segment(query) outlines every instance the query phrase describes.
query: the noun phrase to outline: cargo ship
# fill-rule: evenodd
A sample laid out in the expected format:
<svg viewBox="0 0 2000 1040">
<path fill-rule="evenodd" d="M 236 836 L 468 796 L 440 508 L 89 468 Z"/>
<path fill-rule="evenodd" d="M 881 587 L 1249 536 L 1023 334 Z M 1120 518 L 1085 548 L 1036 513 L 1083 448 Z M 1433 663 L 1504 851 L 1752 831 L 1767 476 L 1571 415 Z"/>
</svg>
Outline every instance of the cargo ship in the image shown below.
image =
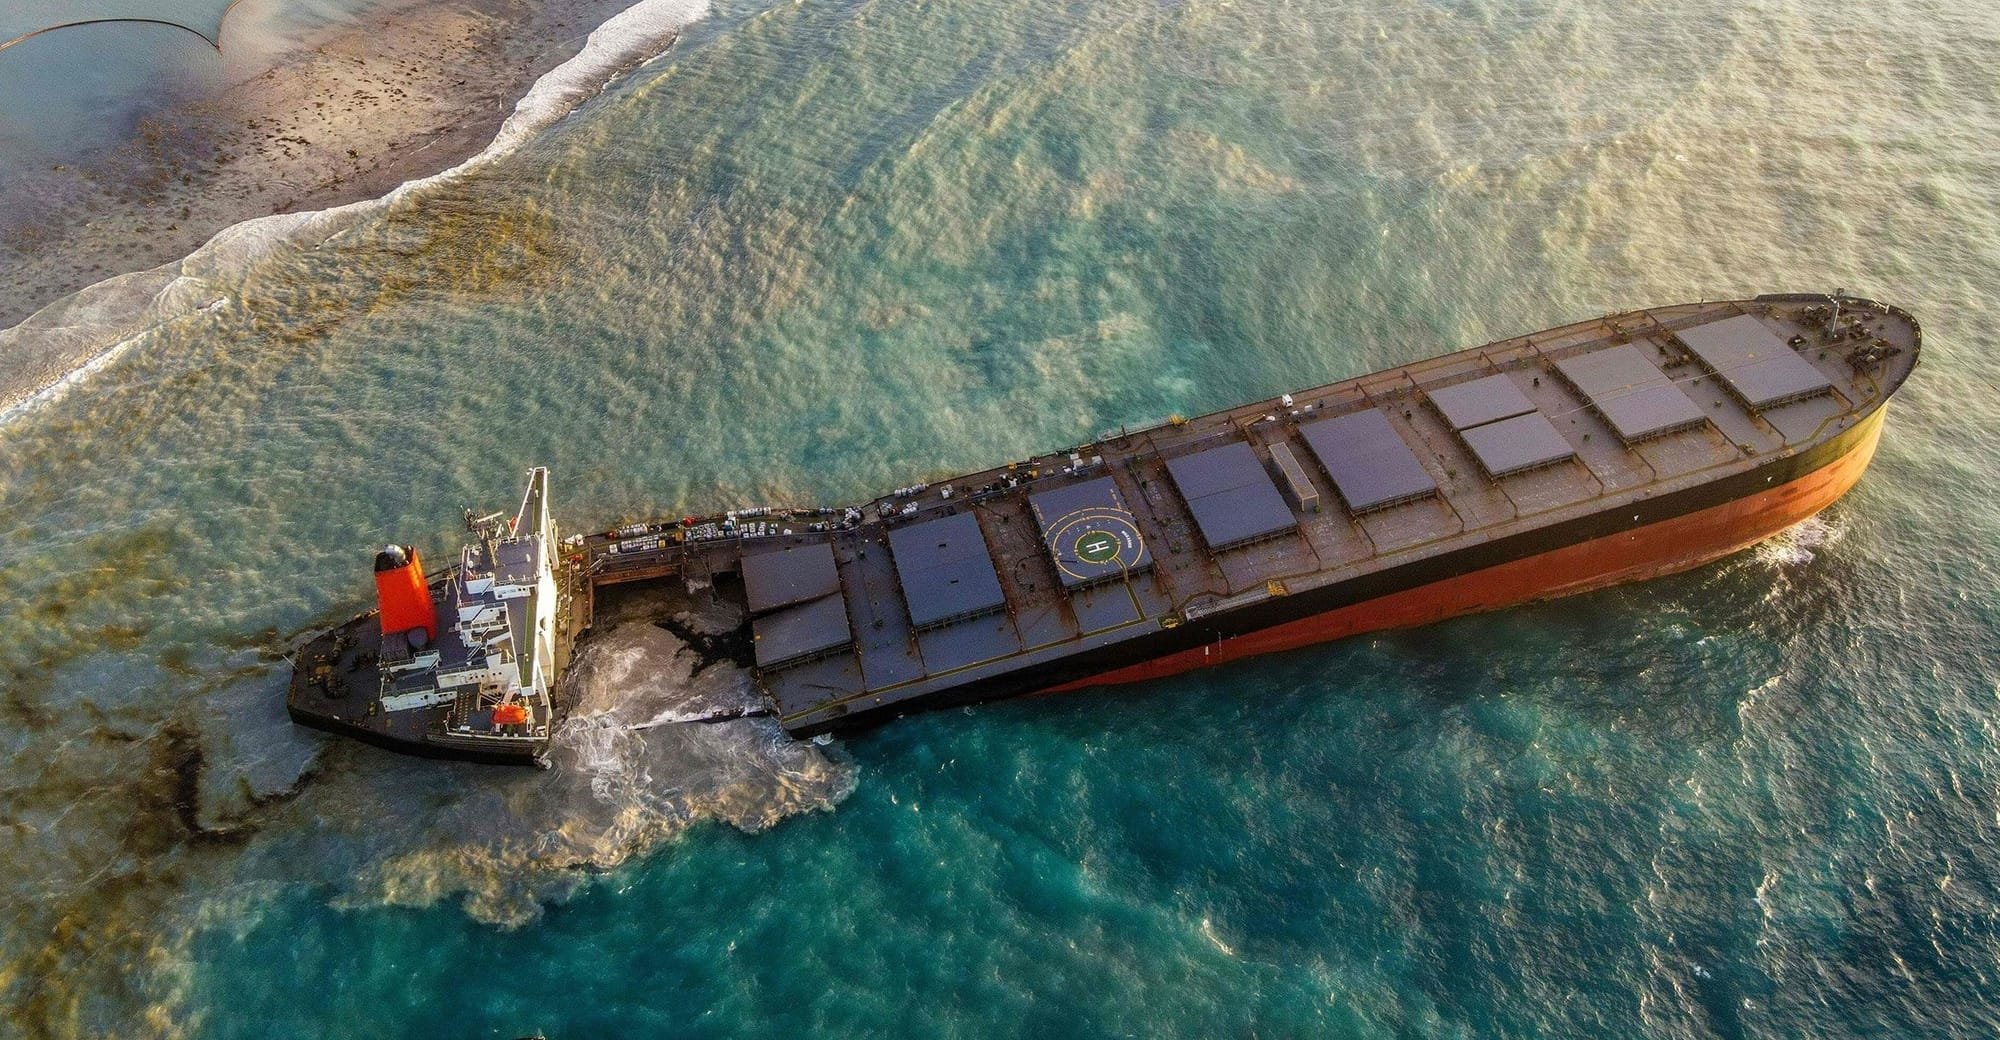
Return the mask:
<svg viewBox="0 0 2000 1040">
<path fill-rule="evenodd" d="M 1374 630 L 1406 626 L 1683 571 L 1746 548 L 1825 509 L 1859 480 L 1879 442 L 1887 402 L 1916 366 L 1922 338 L 1916 319 L 1897 307 L 1838 294 L 1786 294 L 1649 309 L 1597 318 L 1193 418 L 1104 433 L 1084 444 L 842 507 L 764 507 L 636 523 L 568 540 L 557 557 L 546 517 L 546 472 L 531 476 L 530 500 L 506 529 L 544 531 L 535 582 L 562 611 L 523 639 L 510 607 L 505 637 L 448 629 L 439 644 L 487 648 L 485 672 L 452 655 L 404 656 L 423 618 L 410 576 L 379 587 L 380 608 L 319 639 L 301 658 L 289 698 L 293 718 L 407 750 L 520 762 L 493 740 L 540 752 L 559 717 L 548 688 L 607 588 L 665 581 L 703 605 L 741 616 L 749 660 L 772 717 L 799 738 L 863 727 L 908 713 L 1027 694 L 1146 680 Z M 504 540 L 426 585 L 439 616 L 486 617 L 471 588 L 517 603 L 526 584 L 480 586 Z M 531 675 L 520 652 L 541 634 L 556 663 Z M 530 721 L 501 723 L 499 712 L 517 703 Z"/>
</svg>

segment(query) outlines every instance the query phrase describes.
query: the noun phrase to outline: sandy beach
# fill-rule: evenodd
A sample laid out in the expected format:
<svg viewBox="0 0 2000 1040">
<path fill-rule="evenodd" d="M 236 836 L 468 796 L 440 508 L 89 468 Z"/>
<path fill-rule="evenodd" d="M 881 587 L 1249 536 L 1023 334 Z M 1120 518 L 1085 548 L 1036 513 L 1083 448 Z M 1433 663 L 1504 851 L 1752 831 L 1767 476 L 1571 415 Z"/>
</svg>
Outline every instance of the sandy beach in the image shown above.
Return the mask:
<svg viewBox="0 0 2000 1040">
<path fill-rule="evenodd" d="M 628 0 L 442 0 L 368 17 L 314 39 L 250 80 L 142 120 L 129 141 L 90 161 L 36 172 L 11 185 L 0 203 L 0 329 L 11 328 L 49 304 L 95 282 L 179 259 L 230 225 L 258 216 L 321 209 L 381 196 L 406 181 L 445 170 L 482 150 L 535 79 L 575 54 L 593 28 L 630 4 Z M 48 357 L 36 364 L 59 376 L 66 359 Z"/>
</svg>

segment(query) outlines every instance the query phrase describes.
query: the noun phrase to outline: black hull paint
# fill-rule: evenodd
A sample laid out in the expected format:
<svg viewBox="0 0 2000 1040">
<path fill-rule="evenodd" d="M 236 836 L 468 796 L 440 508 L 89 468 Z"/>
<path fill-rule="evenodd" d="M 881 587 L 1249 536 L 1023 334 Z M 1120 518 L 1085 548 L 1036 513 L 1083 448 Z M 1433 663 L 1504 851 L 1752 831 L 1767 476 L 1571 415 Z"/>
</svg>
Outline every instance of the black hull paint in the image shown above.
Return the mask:
<svg viewBox="0 0 2000 1040">
<path fill-rule="evenodd" d="M 370 729 L 327 717 L 314 715 L 288 706 L 288 714 L 294 723 L 335 735 L 354 739 L 388 751 L 438 760 L 455 760 L 481 764 L 523 766 L 546 768 L 546 764 L 539 756 L 531 754 L 501 754 L 437 745 L 426 742 L 404 740 Z"/>
</svg>

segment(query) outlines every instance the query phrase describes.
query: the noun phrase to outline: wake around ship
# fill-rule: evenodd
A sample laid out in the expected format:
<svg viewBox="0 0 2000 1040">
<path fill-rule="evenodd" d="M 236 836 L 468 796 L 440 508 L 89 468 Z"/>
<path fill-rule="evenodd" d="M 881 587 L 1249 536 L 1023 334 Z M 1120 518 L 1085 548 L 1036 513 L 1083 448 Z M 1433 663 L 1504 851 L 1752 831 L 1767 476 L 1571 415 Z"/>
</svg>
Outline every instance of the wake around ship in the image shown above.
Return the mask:
<svg viewBox="0 0 2000 1040">
<path fill-rule="evenodd" d="M 425 577 L 414 547 L 390 546 L 375 558 L 379 608 L 313 640 L 299 654 L 287 703 L 294 720 L 410 752 L 502 762 L 538 761 L 561 719 L 558 676 L 593 620 L 598 593 L 613 586 L 671 582 L 709 616 L 739 616 L 769 713 L 795 737 L 863 727 L 914 711 L 1156 677 L 1374 630 L 1413 625 L 1685 570 L 1748 547 L 1826 508 L 1859 480 L 1878 444 L 1887 402 L 1917 365 L 1922 332 L 1905 310 L 1841 295 L 1788 294 L 1635 311 L 1577 323 L 1199 417 L 1103 434 L 1090 443 L 840 508 L 751 508 L 714 515 L 645 521 L 559 543 L 547 513 L 548 472 L 536 468 L 515 517 L 467 517 L 475 539 L 447 572 Z"/>
</svg>

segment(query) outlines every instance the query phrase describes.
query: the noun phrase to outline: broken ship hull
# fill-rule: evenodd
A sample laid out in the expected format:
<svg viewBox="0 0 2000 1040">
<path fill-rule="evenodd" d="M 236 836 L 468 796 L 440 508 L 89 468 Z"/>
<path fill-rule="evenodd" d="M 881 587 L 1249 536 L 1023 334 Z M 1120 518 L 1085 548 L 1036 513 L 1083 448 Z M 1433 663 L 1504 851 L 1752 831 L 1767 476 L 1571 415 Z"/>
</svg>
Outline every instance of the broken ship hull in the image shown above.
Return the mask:
<svg viewBox="0 0 2000 1040">
<path fill-rule="evenodd" d="M 446 706 L 403 712 L 382 712 L 379 705 L 380 674 L 374 663 L 382 642 L 378 611 L 370 611 L 309 639 L 294 655 L 296 663 L 287 696 L 287 715 L 297 724 L 401 753 L 430 758 L 499 765 L 539 766 L 547 743 L 530 740 L 500 747 L 479 743 L 452 743 L 445 731 L 451 710 Z M 432 588 L 435 603 L 445 606 L 448 592 L 441 578 Z"/>
<path fill-rule="evenodd" d="M 540 467 L 530 470 L 520 509 L 511 520 L 496 512 L 480 518 L 466 509 L 466 529 L 477 541 L 463 546 L 454 565 L 427 576 L 416 547 L 390 544 L 374 556 L 378 607 L 311 639 L 296 653 L 286 709 L 294 722 L 410 754 L 497 764 L 539 765 L 562 719 L 552 686 L 567 661 L 574 634 L 567 568 L 558 576 L 556 530 L 548 512 L 548 472 Z"/>
<path fill-rule="evenodd" d="M 1826 509 L 1860 480 L 1881 439 L 1888 401 L 1916 368 L 1922 331 L 1907 311 L 1845 296 L 1791 294 L 1695 303 L 1608 315 L 1160 426 L 1104 433 L 1095 441 L 841 508 L 756 507 L 718 515 L 635 522 L 563 543 L 561 577 L 548 577 L 555 541 L 546 514 L 546 471 L 537 470 L 521 513 L 548 531 L 539 597 L 488 548 L 465 550 L 455 610 L 439 598 L 436 615 L 460 619 L 441 641 L 519 664 L 540 699 L 566 662 L 571 638 L 590 629 L 600 593 L 626 584 L 671 583 L 705 616 L 742 618 L 721 640 L 753 673 L 773 718 L 797 738 L 866 728 L 906 714 L 1019 696 L 1154 679 L 1262 654 L 1671 574 L 1738 552 Z M 290 700 L 295 720 L 410 753 L 479 758 L 450 740 L 470 720 L 489 750 L 507 698 L 471 703 L 469 671 L 438 671 L 437 691 L 456 692 L 460 709 L 447 726 L 411 711 L 383 720 L 368 702 L 410 704 L 406 684 L 372 675 L 363 654 L 373 616 L 360 617 L 300 657 Z M 502 639 L 469 594 L 564 608 Z M 560 720 L 541 698 L 529 718 L 545 743 Z M 533 761 L 532 756 L 486 754 L 481 761 Z M 526 671 L 552 645 L 555 663 Z"/>
</svg>

